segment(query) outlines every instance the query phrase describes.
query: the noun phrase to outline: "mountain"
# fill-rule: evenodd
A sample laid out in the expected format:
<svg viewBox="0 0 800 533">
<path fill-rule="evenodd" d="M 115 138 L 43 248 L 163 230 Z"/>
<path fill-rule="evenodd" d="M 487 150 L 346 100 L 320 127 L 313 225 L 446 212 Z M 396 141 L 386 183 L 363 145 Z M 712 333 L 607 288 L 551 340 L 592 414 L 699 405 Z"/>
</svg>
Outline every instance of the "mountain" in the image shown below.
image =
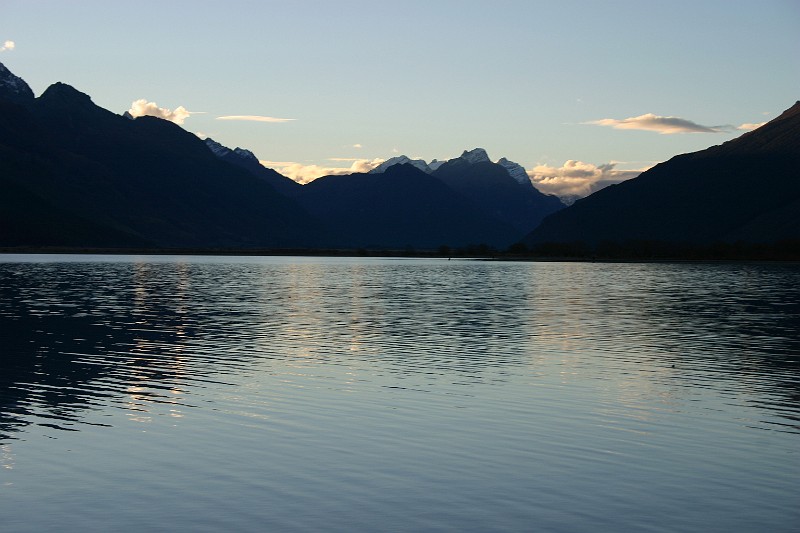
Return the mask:
<svg viewBox="0 0 800 533">
<path fill-rule="evenodd" d="M 370 173 L 379 174 L 396 165 L 409 164 L 437 178 L 488 216 L 513 227 L 521 237 L 537 226 L 544 217 L 563 208 L 564 204 L 556 197 L 543 194 L 533 187 L 524 168 L 516 163 L 503 158 L 496 163 L 492 162 L 484 148 L 476 148 L 471 150 L 465 150 L 459 157 L 443 162 L 434 160 L 429 164 L 422 160 L 413 160 L 404 155 L 389 159 L 374 169 Z"/>
<path fill-rule="evenodd" d="M 459 158 L 457 159 L 471 165 L 479 163 L 491 162 L 486 151 L 482 148 L 476 148 L 470 151 L 465 150 Z"/>
<path fill-rule="evenodd" d="M 216 156 L 222 160 L 246 170 L 267 183 L 281 194 L 288 195 L 296 193 L 296 191 L 303 186 L 293 180 L 284 176 L 272 169 L 264 167 L 253 153 L 249 150 L 238 147 L 232 150 L 213 140 L 208 138 L 204 140 L 208 147 Z"/>
<path fill-rule="evenodd" d="M 456 193 L 439 179 L 420 170 L 411 164 L 392 165 L 382 173 L 325 176 L 305 185 L 296 198 L 307 211 L 321 220 L 334 232 L 341 236 L 336 245 L 341 247 L 402 248 L 432 249 L 444 245 L 456 247 L 484 244 L 500 248 L 510 245 L 519 238 L 519 232 L 513 227 L 491 216 Z"/>
<path fill-rule="evenodd" d="M 12 73 L 0 62 L 0 99 L 16 103 L 26 104 L 34 100 L 34 93 L 25 81 Z"/>
<path fill-rule="evenodd" d="M 478 148 L 471 151 L 465 151 L 460 157 L 452 159 L 437 168 L 432 175 L 493 217 L 514 227 L 521 237 L 537 226 L 546 216 L 563 208 L 562 202 L 556 197 L 543 194 L 534 188 L 522 167 L 503 158 L 504 164 L 494 163 L 490 160 L 485 150 Z M 520 180 L 519 168 L 526 179 Z"/>
<path fill-rule="evenodd" d="M 294 201 L 278 193 L 269 183 L 244 169 L 218 159 L 203 141 L 169 121 L 147 116 L 131 120 L 96 106 L 89 96 L 63 83 L 54 83 L 39 98 L 28 98 L 22 88 L 10 99 L 7 90 L 0 96 L 0 186 L 4 192 L 0 201 L 0 246 L 167 247 L 273 247 L 314 245 L 326 234 L 322 227 Z M 7 69 L 3 68 L 3 87 L 9 87 Z"/>
<path fill-rule="evenodd" d="M 524 241 L 529 244 L 582 242 L 592 247 L 604 242 L 623 243 L 642 241 L 695 245 L 729 242 L 766 243 L 800 239 L 800 101 L 780 116 L 757 129 L 725 143 L 702 151 L 677 156 L 648 170 L 636 178 L 603 189 L 546 218 Z"/>
<path fill-rule="evenodd" d="M 524 168 L 520 165 L 503 157 L 496 163 L 504 168 L 505 168 L 510 176 L 521 185 L 533 187 L 533 186 L 527 173 Z"/>
<path fill-rule="evenodd" d="M 379 174 L 385 172 L 390 167 L 395 165 L 410 164 L 416 168 L 426 173 L 430 173 L 433 171 L 424 160 L 419 159 L 413 160 L 404 155 L 393 157 L 385 161 L 375 168 L 368 172 L 372 174 Z"/>
</svg>

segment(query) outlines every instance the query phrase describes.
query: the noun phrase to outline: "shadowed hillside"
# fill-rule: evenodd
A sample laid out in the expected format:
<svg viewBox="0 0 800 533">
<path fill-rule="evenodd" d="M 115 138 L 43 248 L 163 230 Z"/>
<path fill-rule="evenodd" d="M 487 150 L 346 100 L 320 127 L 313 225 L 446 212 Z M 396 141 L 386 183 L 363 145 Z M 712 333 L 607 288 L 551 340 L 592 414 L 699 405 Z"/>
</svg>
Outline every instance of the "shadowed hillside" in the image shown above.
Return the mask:
<svg viewBox="0 0 800 533">
<path fill-rule="evenodd" d="M 360 174 L 322 177 L 304 186 L 297 198 L 305 209 L 328 224 L 331 230 L 342 236 L 337 245 L 347 247 L 436 248 L 441 245 L 462 246 L 473 244 L 485 244 L 503 248 L 513 242 L 519 232 L 509 225 L 495 219 L 472 205 L 439 180 L 407 164 L 390 166 L 383 174 Z"/>
<path fill-rule="evenodd" d="M 272 186 L 243 169 L 220 161 L 199 138 L 170 122 L 153 117 L 127 118 L 97 107 L 88 96 L 63 83 L 53 84 L 37 99 L 0 100 L 0 181 L 4 191 L 0 221 L 2 225 L 2 246 L 59 246 L 250 247 L 315 245 L 324 231 L 295 202 L 277 193 Z"/>
<path fill-rule="evenodd" d="M 650 242 L 695 245 L 732 242 L 767 243 L 800 239 L 800 101 L 779 117 L 761 127 L 738 138 L 702 151 L 677 156 L 645 172 L 638 177 L 602 190 L 547 218 L 524 241 L 529 246 L 540 246 L 546 243 L 582 243 L 590 249 L 602 243 Z"/>
</svg>

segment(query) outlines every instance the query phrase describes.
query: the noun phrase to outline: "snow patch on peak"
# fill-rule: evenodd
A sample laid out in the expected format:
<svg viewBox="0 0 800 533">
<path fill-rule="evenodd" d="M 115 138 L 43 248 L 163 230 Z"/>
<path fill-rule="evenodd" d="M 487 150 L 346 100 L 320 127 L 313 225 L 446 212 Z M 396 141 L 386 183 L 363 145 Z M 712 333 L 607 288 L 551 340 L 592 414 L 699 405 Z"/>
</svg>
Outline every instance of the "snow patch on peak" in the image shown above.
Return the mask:
<svg viewBox="0 0 800 533">
<path fill-rule="evenodd" d="M 217 157 L 221 158 L 232 152 L 229 148 L 228 148 L 215 141 L 209 137 L 204 140 L 206 145 Z"/>
<path fill-rule="evenodd" d="M 482 162 L 491 162 L 485 149 L 481 148 L 476 148 L 469 151 L 465 150 L 459 158 L 470 164 L 474 164 Z"/>
<path fill-rule="evenodd" d="M 210 138 L 206 138 L 204 141 L 207 147 L 219 158 L 224 158 L 230 155 L 239 159 L 260 165 L 259 161 L 252 151 L 238 147 L 232 150 L 229 148 L 217 142 Z"/>
<path fill-rule="evenodd" d="M 521 185 L 525 185 L 532 186 L 530 179 L 525 169 L 520 165 L 503 157 L 496 163 L 505 168 L 510 176 Z"/>
<path fill-rule="evenodd" d="M 0 98 L 3 98 L 18 102 L 34 100 L 34 93 L 25 81 L 21 78 L 15 75 L 10 71 L 0 62 Z"/>
<path fill-rule="evenodd" d="M 260 164 L 258 159 L 251 150 L 238 147 L 233 150 L 233 153 L 239 156 L 240 158 L 250 160 Z"/>
<path fill-rule="evenodd" d="M 393 157 L 385 161 L 375 168 L 369 171 L 370 174 L 378 174 L 383 173 L 390 167 L 403 164 L 410 164 L 416 168 L 426 173 L 430 173 L 433 171 L 424 160 L 420 159 L 413 160 L 404 155 Z"/>
</svg>

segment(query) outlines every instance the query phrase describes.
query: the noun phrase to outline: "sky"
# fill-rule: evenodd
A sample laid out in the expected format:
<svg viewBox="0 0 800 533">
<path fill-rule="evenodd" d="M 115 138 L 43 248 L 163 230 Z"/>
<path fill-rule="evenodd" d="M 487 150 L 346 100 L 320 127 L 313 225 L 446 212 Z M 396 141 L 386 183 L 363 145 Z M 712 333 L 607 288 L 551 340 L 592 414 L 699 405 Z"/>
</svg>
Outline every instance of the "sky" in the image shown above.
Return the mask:
<svg viewBox="0 0 800 533">
<path fill-rule="evenodd" d="M 472 1 L 468 0 L 340 1 L 192 1 L 0 0 L 0 62 L 27 81 L 37 95 L 58 80 L 90 95 L 96 104 L 115 112 L 158 114 L 181 124 L 187 130 L 230 147 L 248 148 L 266 165 L 303 182 L 325 174 L 366 170 L 392 156 L 446 160 L 478 146 L 486 149 L 493 160 L 505 157 L 524 166 L 538 189 L 554 194 L 583 196 L 607 183 L 629 178 L 670 157 L 725 142 L 774 117 L 800 99 L 800 3 L 796 0 L 726 1 Z"/>
</svg>

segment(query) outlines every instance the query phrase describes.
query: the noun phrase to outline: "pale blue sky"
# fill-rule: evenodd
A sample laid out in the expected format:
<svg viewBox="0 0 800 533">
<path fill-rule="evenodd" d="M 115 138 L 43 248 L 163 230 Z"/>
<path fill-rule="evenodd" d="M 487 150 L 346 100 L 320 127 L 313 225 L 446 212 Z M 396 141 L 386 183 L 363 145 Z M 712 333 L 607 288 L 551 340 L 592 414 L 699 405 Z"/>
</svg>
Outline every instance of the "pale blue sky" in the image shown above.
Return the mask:
<svg viewBox="0 0 800 533">
<path fill-rule="evenodd" d="M 0 52 L 0 61 L 28 81 L 37 95 L 56 80 L 66 82 L 91 95 L 97 104 L 121 114 L 138 98 L 172 109 L 180 106 L 197 113 L 184 120 L 186 130 L 207 134 L 226 145 L 250 148 L 262 160 L 328 167 L 351 165 L 334 159 L 391 157 L 398 152 L 427 159 L 456 157 L 463 149 L 484 146 L 494 160 L 505 156 L 531 169 L 538 165 L 559 166 L 571 159 L 598 165 L 619 160 L 618 168 L 640 168 L 675 155 L 720 143 L 743 133 L 729 128 L 719 133 L 664 134 L 585 123 L 605 119 L 624 119 L 649 114 L 678 117 L 709 127 L 768 121 L 800 98 L 800 2 L 793 0 L 754 1 L 590 2 L 564 1 L 290 1 L 64 1 L 0 0 L 0 42 L 14 40 L 14 49 Z M 226 115 L 254 115 L 296 119 L 282 123 L 216 120 Z"/>
</svg>

